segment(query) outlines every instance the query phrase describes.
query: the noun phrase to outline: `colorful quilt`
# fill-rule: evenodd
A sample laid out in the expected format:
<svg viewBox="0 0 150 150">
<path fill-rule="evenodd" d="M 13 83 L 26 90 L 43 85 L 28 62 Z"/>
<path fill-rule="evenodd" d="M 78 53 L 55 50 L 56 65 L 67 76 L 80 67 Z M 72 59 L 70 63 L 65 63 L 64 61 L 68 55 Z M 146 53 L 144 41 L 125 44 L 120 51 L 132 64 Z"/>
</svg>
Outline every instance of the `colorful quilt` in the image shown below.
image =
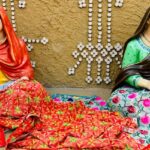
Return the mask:
<svg viewBox="0 0 150 150">
<path fill-rule="evenodd" d="M 56 149 L 71 149 L 69 148 L 78 149 L 111 149 L 118 149 L 122 150 L 127 149 L 135 149 L 139 150 L 143 147 L 128 135 L 125 131 L 129 129 L 136 129 L 136 124 L 129 118 L 125 118 L 121 117 L 118 113 L 113 113 L 106 111 L 96 111 L 89 108 L 85 107 L 82 102 L 68 103 L 57 103 L 51 100 L 45 106 L 45 110 L 42 116 L 38 116 L 32 115 L 25 118 L 11 119 L 5 119 L 1 118 L 1 120 L 5 120 L 4 122 L 12 126 L 14 131 L 7 140 L 8 144 L 8 149 L 16 148 L 37 149 L 45 148 Z"/>
<path fill-rule="evenodd" d="M 36 81 L 21 81 L 6 89 L 5 91 L 1 91 L 0 98 L 0 127 L 4 129 L 5 131 L 9 129 L 13 131 L 8 138 L 6 142 L 7 144 L 7 150 L 11 150 L 20 149 L 24 150 L 35 149 L 64 150 L 68 150 L 72 149 L 77 150 L 83 149 L 92 150 L 111 150 L 115 149 L 122 150 L 127 149 L 140 150 L 144 147 L 138 143 L 125 131 L 135 130 L 137 126 L 130 118 L 124 118 L 117 113 L 113 112 L 105 111 L 97 111 L 87 107 L 80 101 L 77 101 L 73 103 L 67 102 L 59 103 L 52 100 L 47 94 L 44 88 Z"/>
<path fill-rule="evenodd" d="M 6 142 L 7 149 L 49 149 L 53 150 L 58 149 L 63 150 L 76 149 L 87 149 L 92 150 L 96 149 L 107 150 L 117 149 L 121 150 L 128 149 L 132 149 L 141 150 L 144 146 L 138 143 L 126 132 L 129 129 L 135 130 L 137 126 L 130 118 L 124 118 L 117 113 L 113 112 L 105 111 L 97 111 L 93 109 L 86 107 L 86 105 L 80 101 L 77 101 L 73 103 L 67 102 L 59 103 L 51 99 L 47 94 L 44 88 L 36 81 L 21 81 L 16 83 L 9 87 L 5 90 L 1 91 L 0 96 L 0 127 L 6 131 L 8 130 L 12 130 L 12 132 L 9 136 Z"/>
</svg>

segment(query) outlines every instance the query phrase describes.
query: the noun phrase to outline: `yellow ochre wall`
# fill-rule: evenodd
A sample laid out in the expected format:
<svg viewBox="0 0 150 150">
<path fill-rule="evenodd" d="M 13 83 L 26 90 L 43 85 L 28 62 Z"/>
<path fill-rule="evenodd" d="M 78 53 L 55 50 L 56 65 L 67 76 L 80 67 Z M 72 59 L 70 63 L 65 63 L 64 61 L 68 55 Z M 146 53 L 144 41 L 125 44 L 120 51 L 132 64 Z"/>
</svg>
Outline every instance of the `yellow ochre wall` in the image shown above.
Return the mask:
<svg viewBox="0 0 150 150">
<path fill-rule="evenodd" d="M 75 76 L 68 76 L 67 71 L 69 67 L 74 65 L 76 60 L 72 57 L 72 53 L 76 48 L 77 44 L 80 42 L 87 43 L 87 32 L 88 8 L 82 9 L 78 8 L 78 0 L 26 0 L 27 3 L 26 8 L 22 9 L 17 8 L 18 0 L 15 0 L 16 13 L 17 33 L 19 37 L 24 36 L 34 38 L 46 37 L 49 39 L 49 43 L 47 45 L 37 44 L 33 44 L 34 48 L 30 53 L 31 59 L 36 61 L 35 78 L 46 86 L 51 87 L 111 87 L 113 84 L 108 85 L 104 84 L 96 85 L 96 83 L 88 84 L 85 82 L 86 72 L 86 63 L 84 60 L 77 70 Z M 111 0 L 113 1 L 112 14 L 112 44 L 119 42 L 123 44 L 126 39 L 133 34 L 142 17 L 146 10 L 150 5 L 150 0 L 124 0 L 124 4 L 122 8 L 118 8 L 114 7 L 115 0 Z M 106 45 L 106 16 L 107 4 L 106 0 L 103 0 L 103 33 L 103 44 Z M 118 67 L 113 63 L 111 71 L 111 75 L 114 80 L 118 71 Z M 96 78 L 96 65 L 95 63 L 92 72 L 92 76 Z M 97 7 L 94 5 L 94 12 L 97 12 Z M 105 72 L 105 68 L 103 68 L 102 74 L 106 73 Z M 92 0 L 96 3 L 98 0 Z M 95 18 L 94 24 L 97 23 Z M 7 13 L 10 13 L 9 8 Z M 96 28 L 94 32 L 96 34 Z M 8 8 L 10 7 L 8 3 Z"/>
</svg>

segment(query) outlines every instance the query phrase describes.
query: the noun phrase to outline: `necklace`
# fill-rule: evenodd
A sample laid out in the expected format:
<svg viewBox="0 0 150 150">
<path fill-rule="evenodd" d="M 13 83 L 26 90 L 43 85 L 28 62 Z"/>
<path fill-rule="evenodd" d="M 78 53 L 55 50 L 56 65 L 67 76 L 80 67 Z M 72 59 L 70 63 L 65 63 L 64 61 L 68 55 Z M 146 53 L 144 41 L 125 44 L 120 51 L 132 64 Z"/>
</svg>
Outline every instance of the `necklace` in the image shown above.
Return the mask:
<svg viewBox="0 0 150 150">
<path fill-rule="evenodd" d="M 149 39 L 143 34 L 142 34 L 145 40 L 150 43 L 150 39 Z"/>
</svg>

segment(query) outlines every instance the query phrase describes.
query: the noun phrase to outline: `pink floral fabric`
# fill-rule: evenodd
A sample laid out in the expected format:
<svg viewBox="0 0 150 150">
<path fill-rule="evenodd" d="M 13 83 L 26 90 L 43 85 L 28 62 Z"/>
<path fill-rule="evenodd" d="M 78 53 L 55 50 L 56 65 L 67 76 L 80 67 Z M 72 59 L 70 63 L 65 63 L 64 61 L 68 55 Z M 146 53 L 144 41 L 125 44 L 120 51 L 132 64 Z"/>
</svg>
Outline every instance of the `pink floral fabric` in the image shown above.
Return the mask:
<svg viewBox="0 0 150 150">
<path fill-rule="evenodd" d="M 124 86 L 119 88 L 114 91 L 109 99 L 108 104 L 110 108 L 110 110 L 114 111 L 118 111 L 125 116 L 133 118 L 137 121 L 139 127 L 138 129 L 132 136 L 141 143 L 146 145 L 149 144 L 150 144 L 150 91 L 149 91 L 145 89 L 137 89 L 130 86 Z"/>
</svg>

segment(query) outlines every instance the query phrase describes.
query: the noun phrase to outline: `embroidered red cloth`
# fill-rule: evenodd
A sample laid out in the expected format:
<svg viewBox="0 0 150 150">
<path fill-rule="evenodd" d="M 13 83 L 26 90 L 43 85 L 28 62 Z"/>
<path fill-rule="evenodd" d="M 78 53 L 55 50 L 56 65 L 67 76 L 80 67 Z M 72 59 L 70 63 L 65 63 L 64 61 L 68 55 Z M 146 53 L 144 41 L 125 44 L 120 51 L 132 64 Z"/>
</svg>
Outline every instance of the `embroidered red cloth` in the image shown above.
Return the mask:
<svg viewBox="0 0 150 150">
<path fill-rule="evenodd" d="M 4 133 L 4 129 L 2 128 L 0 128 L 0 147 L 2 147 L 6 146 L 5 136 Z"/>
<path fill-rule="evenodd" d="M 142 150 L 150 150 L 150 144 L 147 146 Z"/>
<path fill-rule="evenodd" d="M 53 101 L 47 94 L 44 88 L 36 81 L 20 81 L 7 89 L 0 94 L 0 126 L 5 129 L 9 129 L 13 130 L 12 134 L 8 137 L 7 142 L 7 149 L 18 149 L 20 148 L 28 150 L 31 149 L 45 149 L 58 150 L 81 149 L 98 150 L 96 149 L 104 150 L 108 150 L 117 149 L 122 150 L 131 148 L 133 149 L 140 150 L 144 148 L 143 146 L 139 144 L 124 131 L 125 129 L 129 128 L 136 129 L 136 124 L 129 118 L 124 118 L 117 113 L 105 111 L 98 111 L 88 108 L 80 101 L 73 103 L 65 102 L 67 103 L 58 103 Z"/>
</svg>

